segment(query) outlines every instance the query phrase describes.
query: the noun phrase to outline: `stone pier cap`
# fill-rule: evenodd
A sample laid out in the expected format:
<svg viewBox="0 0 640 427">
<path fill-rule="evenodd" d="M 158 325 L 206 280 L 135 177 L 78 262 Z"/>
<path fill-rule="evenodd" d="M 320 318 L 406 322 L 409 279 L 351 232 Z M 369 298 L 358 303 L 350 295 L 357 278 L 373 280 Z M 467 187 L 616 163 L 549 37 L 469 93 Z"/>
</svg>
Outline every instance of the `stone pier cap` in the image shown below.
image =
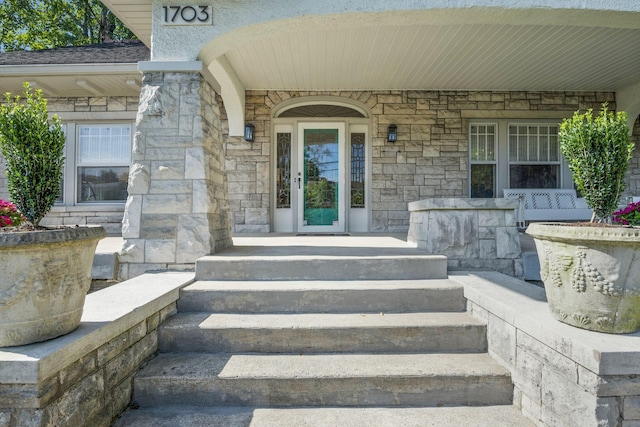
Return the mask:
<svg viewBox="0 0 640 427">
<path fill-rule="evenodd" d="M 485 198 L 430 198 L 409 203 L 408 208 L 409 212 L 413 212 L 425 210 L 461 210 L 465 209 L 480 210 L 492 210 L 501 209 L 506 210 L 517 209 L 520 203 L 519 199 L 513 198 L 495 198 L 491 199 Z"/>
</svg>

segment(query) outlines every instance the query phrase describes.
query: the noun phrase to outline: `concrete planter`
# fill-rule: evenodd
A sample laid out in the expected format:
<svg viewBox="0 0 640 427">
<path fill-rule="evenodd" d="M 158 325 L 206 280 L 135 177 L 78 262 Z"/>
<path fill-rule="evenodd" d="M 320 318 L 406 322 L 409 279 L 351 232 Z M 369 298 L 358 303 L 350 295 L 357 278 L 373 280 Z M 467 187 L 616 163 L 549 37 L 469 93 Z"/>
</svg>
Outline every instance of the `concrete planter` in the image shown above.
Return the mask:
<svg viewBox="0 0 640 427">
<path fill-rule="evenodd" d="M 540 261 L 541 277 L 544 282 L 548 301 L 552 314 L 557 320 L 580 328 L 607 333 L 630 333 L 640 329 L 640 228 L 573 226 L 569 224 L 547 223 L 532 223 L 525 232 L 534 238 Z"/>
<path fill-rule="evenodd" d="M 80 322 L 85 298 L 91 283 L 91 268 L 96 246 L 99 240 L 107 234 L 102 226 L 73 227 L 43 231 L 18 233 L 0 233 L 0 346 L 9 346 L 22 345 L 51 339 L 70 332 L 77 328 Z"/>
</svg>

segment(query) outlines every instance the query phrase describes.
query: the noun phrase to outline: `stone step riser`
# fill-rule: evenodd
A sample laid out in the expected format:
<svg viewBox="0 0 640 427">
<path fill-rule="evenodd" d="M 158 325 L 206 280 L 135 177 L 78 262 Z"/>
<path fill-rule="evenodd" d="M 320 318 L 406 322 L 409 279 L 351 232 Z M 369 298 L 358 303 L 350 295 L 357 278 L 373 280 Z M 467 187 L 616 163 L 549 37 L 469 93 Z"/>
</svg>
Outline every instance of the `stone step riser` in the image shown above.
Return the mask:
<svg viewBox="0 0 640 427">
<path fill-rule="evenodd" d="M 509 377 L 468 376 L 462 377 L 407 377 L 337 378 L 265 379 L 212 379 L 193 382 L 182 382 L 166 380 L 136 379 L 134 400 L 142 407 L 160 407 L 182 402 L 187 405 L 206 406 L 232 405 L 239 406 L 300 407 L 336 406 L 340 407 L 407 406 L 509 405 L 512 401 L 512 388 Z"/>
<path fill-rule="evenodd" d="M 441 256 L 425 256 L 411 257 L 370 257 L 319 259 L 310 258 L 284 259 L 232 259 L 212 256 L 199 259 L 196 264 L 196 280 L 395 280 L 428 279 L 447 279 L 447 265 L 446 258 Z"/>
<path fill-rule="evenodd" d="M 360 290 L 302 290 L 280 291 L 264 290 L 236 291 L 235 290 L 194 292 L 184 289 L 178 302 L 178 311 L 183 312 L 241 313 L 345 313 L 354 312 L 365 313 L 434 312 L 465 312 L 466 306 L 462 287 L 449 289 L 404 289 L 378 290 L 374 289 Z"/>
<path fill-rule="evenodd" d="M 485 326 L 476 325 L 419 327 L 359 328 L 351 328 L 347 327 L 322 329 L 204 329 L 195 324 L 188 328 L 164 326 L 160 328 L 159 341 L 159 351 L 164 352 L 220 352 L 283 353 L 328 353 L 368 352 L 383 353 L 432 352 L 461 352 L 470 353 L 485 352 L 487 347 Z"/>
</svg>

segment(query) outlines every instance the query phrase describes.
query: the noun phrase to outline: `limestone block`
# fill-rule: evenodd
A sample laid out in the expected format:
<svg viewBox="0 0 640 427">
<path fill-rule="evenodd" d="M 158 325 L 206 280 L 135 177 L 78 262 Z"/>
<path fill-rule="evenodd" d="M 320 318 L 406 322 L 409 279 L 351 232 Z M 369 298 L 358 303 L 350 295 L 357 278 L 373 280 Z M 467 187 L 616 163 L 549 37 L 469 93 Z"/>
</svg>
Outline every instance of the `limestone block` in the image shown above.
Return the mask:
<svg viewBox="0 0 640 427">
<path fill-rule="evenodd" d="M 496 248 L 496 240 L 478 240 L 479 248 L 479 258 L 483 259 L 492 260 L 496 258 L 497 251 L 500 248 Z"/>
<path fill-rule="evenodd" d="M 548 369 L 552 369 L 555 373 L 555 375 L 563 378 L 574 384 L 578 384 L 577 369 L 577 364 L 572 360 L 559 353 L 550 347 L 533 338 L 529 335 L 522 332 L 518 332 L 517 342 L 518 344 L 518 352 L 524 351 L 539 358 Z"/>
<path fill-rule="evenodd" d="M 130 167 L 128 185 L 127 190 L 129 195 L 147 194 L 149 192 L 150 182 L 150 176 L 148 168 L 146 165 L 139 163 L 133 163 Z"/>
<path fill-rule="evenodd" d="M 442 254 L 456 258 L 478 258 L 479 254 L 479 246 L 477 238 L 477 223 L 475 219 L 475 213 L 467 211 L 431 211 L 428 218 L 428 224 L 429 234 L 426 238 L 426 248 L 427 252 L 435 254 Z"/>
<path fill-rule="evenodd" d="M 177 195 L 150 195 L 144 196 L 142 203 L 142 212 L 146 214 L 167 214 L 184 213 L 186 209 L 190 210 L 192 203 L 191 197 L 187 195 L 179 194 Z"/>
<path fill-rule="evenodd" d="M 513 259 L 521 257 L 521 251 L 519 235 L 517 229 L 514 227 L 497 227 L 496 230 L 497 258 L 502 259 Z"/>
<path fill-rule="evenodd" d="M 555 425 L 556 420 L 560 420 L 567 425 L 592 426 L 600 425 L 605 426 L 614 426 L 618 424 L 620 409 L 616 398 L 599 398 L 587 392 L 576 384 L 570 382 L 558 375 L 556 371 L 543 366 L 542 379 L 542 401 L 543 405 L 542 412 L 543 421 L 549 425 Z"/>
<path fill-rule="evenodd" d="M 489 351 L 492 356 L 499 359 L 505 363 L 507 368 L 512 371 L 516 363 L 516 328 L 493 314 L 489 314 L 487 328 L 487 338 L 489 347 Z"/>
<path fill-rule="evenodd" d="M 245 224 L 250 225 L 265 225 L 269 223 L 269 211 L 265 208 L 261 208 L 255 209 L 251 208 L 247 208 L 245 211 Z"/>
<path fill-rule="evenodd" d="M 517 348 L 516 353 L 515 369 L 512 375 L 514 385 L 521 389 L 523 393 L 533 399 L 535 398 L 538 405 L 541 405 L 542 362 L 535 354 L 528 351 Z M 521 334 L 517 332 L 517 337 Z"/>
<path fill-rule="evenodd" d="M 128 195 L 122 222 L 122 235 L 125 239 L 130 238 L 134 239 L 140 237 L 140 228 L 142 208 L 142 195 Z"/>
<path fill-rule="evenodd" d="M 211 184 L 207 184 L 207 182 L 203 180 L 197 180 L 192 182 L 193 194 L 193 203 L 192 212 L 195 214 L 204 214 L 210 212 L 216 212 L 218 209 L 214 197 L 211 193 Z"/>
<path fill-rule="evenodd" d="M 68 391 L 48 409 L 51 414 L 51 425 L 63 426 L 61 425 L 75 426 L 84 425 L 85 420 L 92 418 L 95 414 L 101 410 L 105 389 L 105 385 L 104 378 L 100 370 L 85 378 L 74 387 Z"/>
<path fill-rule="evenodd" d="M 155 180 L 150 183 L 149 194 L 190 194 L 193 190 L 191 181 L 179 180 L 160 180 L 162 181 Z"/>
<path fill-rule="evenodd" d="M 127 109 L 127 102 L 126 97 L 119 97 L 115 96 L 113 97 L 109 97 L 107 101 L 107 111 L 126 111 Z"/>
<path fill-rule="evenodd" d="M 80 381 L 97 369 L 97 363 L 96 352 L 91 352 L 60 371 L 58 375 L 61 387 L 64 389 L 68 389 L 75 383 Z"/>
<path fill-rule="evenodd" d="M 157 334 L 149 334 L 143 339 L 135 344 L 115 358 L 110 361 L 105 367 L 104 371 L 105 385 L 108 390 L 114 389 L 122 380 L 138 370 L 145 360 L 146 360 L 158 350 Z"/>
<path fill-rule="evenodd" d="M 132 146 L 132 150 L 133 160 L 139 160 L 144 158 L 145 152 L 145 138 L 143 133 L 138 130 L 134 134 Z"/>
<path fill-rule="evenodd" d="M 533 399 L 525 393 L 521 393 L 521 410 L 524 416 L 535 422 L 539 425 L 541 424 L 542 416 L 542 407 L 540 401 L 537 399 Z"/>
<path fill-rule="evenodd" d="M 155 181 L 158 180 L 173 180 L 184 179 L 185 175 L 185 162 L 180 160 L 160 160 L 151 162 L 150 173 L 151 179 Z"/>
<path fill-rule="evenodd" d="M 158 240 L 148 239 L 145 242 L 145 262 L 150 263 L 171 263 L 176 262 L 176 241 L 172 239 Z"/>
<path fill-rule="evenodd" d="M 121 263 L 140 263 L 144 262 L 144 240 L 138 239 L 124 239 L 123 247 L 119 253 L 118 257 Z"/>
<path fill-rule="evenodd" d="M 205 214 L 199 215 L 188 215 L 180 216 L 178 220 L 178 229 L 176 243 L 177 247 L 176 263 L 194 263 L 198 258 L 212 253 L 211 241 L 212 237 L 209 228 L 210 221 Z"/>
<path fill-rule="evenodd" d="M 268 224 L 260 225 L 255 225 L 235 224 L 233 230 L 237 233 L 267 233 L 271 230 Z"/>
<path fill-rule="evenodd" d="M 205 153 L 202 148 L 188 148 L 185 153 L 185 173 L 184 175 L 185 179 L 205 179 L 206 175 L 205 172 L 206 164 L 205 157 Z"/>
<path fill-rule="evenodd" d="M 479 226 L 492 227 L 505 226 L 504 213 L 500 210 L 479 210 L 478 213 L 478 220 Z"/>
<path fill-rule="evenodd" d="M 270 189 L 270 164 L 267 162 L 259 162 L 256 166 L 256 171 L 257 185 L 256 189 L 258 193 L 269 193 Z"/>
<path fill-rule="evenodd" d="M 633 420 L 640 421 L 640 396 L 630 396 L 624 398 L 623 403 L 623 420 Z"/>
</svg>

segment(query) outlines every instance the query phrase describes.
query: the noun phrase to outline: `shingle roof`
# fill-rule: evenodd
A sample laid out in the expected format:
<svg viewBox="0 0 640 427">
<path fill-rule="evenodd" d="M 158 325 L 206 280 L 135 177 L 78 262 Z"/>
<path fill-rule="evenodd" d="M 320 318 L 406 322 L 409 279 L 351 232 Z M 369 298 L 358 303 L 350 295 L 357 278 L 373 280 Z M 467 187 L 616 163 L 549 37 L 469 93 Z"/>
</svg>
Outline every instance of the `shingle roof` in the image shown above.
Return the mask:
<svg viewBox="0 0 640 427">
<path fill-rule="evenodd" d="M 136 63 L 140 61 L 148 61 L 150 58 L 150 51 L 142 42 L 129 40 L 130 41 L 114 41 L 91 45 L 64 47 L 43 50 L 29 51 L 17 51 L 0 53 L 0 65 L 21 65 L 44 64 L 78 64 L 101 63 Z"/>
</svg>

